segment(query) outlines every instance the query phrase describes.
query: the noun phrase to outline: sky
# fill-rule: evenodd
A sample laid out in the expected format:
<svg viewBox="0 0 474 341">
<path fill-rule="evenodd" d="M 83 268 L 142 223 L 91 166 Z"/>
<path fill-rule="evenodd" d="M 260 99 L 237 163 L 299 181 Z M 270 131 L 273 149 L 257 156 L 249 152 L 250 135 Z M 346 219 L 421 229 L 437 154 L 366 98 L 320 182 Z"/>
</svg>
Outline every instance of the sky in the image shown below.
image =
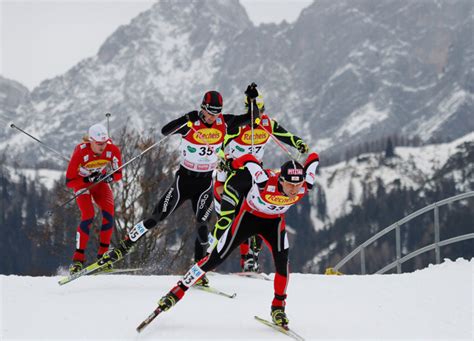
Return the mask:
<svg viewBox="0 0 474 341">
<path fill-rule="evenodd" d="M 95 55 L 101 45 L 119 26 L 128 24 L 134 16 L 150 8 L 155 1 L 149 0 L 80 0 L 33 1 L 23 0 L 0 0 L 0 75 L 20 82 L 31 90 L 45 79 L 52 78 L 65 72 L 83 59 Z M 250 18 L 255 24 L 275 22 L 279 23 L 283 20 L 294 23 L 303 8 L 308 6 L 313 0 L 239 0 L 246 8 Z"/>
<path fill-rule="evenodd" d="M 256 321 L 254 315 L 269 319 L 271 301 L 273 297 L 273 283 L 266 280 L 246 278 L 231 274 L 223 275 L 211 273 L 209 277 L 212 286 L 228 293 L 237 293 L 237 297 L 230 299 L 191 288 L 176 306 L 159 316 L 139 335 L 134 329 L 156 308 L 159 298 L 168 292 L 180 277 L 176 276 L 101 275 L 84 277 L 63 286 L 56 284 L 60 277 L 0 276 L 0 340 L 52 340 L 178 340 L 292 340 L 286 336 Z M 410 273 L 396 275 L 355 275 L 333 276 L 306 274 L 291 274 L 286 308 L 291 328 L 307 340 L 460 340 L 473 340 L 473 295 L 474 261 L 458 259 L 454 262 L 448 260 L 441 264 Z"/>
</svg>

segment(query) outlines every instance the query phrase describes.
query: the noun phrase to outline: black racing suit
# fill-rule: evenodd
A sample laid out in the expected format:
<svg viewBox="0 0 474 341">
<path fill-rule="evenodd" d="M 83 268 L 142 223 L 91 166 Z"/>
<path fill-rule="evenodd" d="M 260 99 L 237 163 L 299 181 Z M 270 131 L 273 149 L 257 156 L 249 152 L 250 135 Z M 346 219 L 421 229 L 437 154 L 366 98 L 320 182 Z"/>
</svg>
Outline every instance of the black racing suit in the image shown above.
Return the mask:
<svg viewBox="0 0 474 341">
<path fill-rule="evenodd" d="M 195 172 L 180 166 L 175 175 L 173 183 L 161 198 L 155 207 L 151 216 L 147 218 L 143 221 L 144 226 L 148 229 L 155 227 L 158 223 L 166 218 L 187 200 L 191 199 L 192 205 L 196 220 L 197 233 L 197 237 L 195 241 L 195 260 L 197 261 L 204 257 L 208 242 L 208 222 L 211 216 L 213 199 L 212 178 L 212 171 L 206 172 Z M 180 134 L 183 136 L 191 132 L 191 128 L 185 126 L 177 130 L 176 129 L 186 123 L 192 114 L 196 115 L 197 112 L 191 112 L 168 123 L 162 129 L 163 135 L 176 134 Z M 232 129 L 250 122 L 250 113 L 242 115 L 223 114 L 223 118 L 227 129 Z M 201 118 L 201 122 L 208 126 L 210 126 L 204 122 Z"/>
</svg>

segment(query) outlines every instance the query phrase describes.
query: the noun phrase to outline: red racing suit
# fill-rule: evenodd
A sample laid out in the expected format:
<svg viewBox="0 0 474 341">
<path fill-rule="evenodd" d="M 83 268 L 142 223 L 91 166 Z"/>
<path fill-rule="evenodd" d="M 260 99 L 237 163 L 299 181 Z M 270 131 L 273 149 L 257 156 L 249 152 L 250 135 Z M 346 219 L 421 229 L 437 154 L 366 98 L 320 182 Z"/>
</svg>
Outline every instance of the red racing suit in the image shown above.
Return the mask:
<svg viewBox="0 0 474 341">
<path fill-rule="evenodd" d="M 265 241 L 273 256 L 275 268 L 273 307 L 284 307 L 289 277 L 288 260 L 289 244 L 285 227 L 285 212 L 292 206 L 301 200 L 313 186 L 319 158 L 316 153 L 311 153 L 305 164 L 305 182 L 296 197 L 291 199 L 283 192 L 279 179 L 279 173 L 268 170 L 263 170 L 255 158 L 246 163 L 244 170 L 239 170 L 228 178 L 224 187 L 221 216 L 216 225 L 215 230 L 224 232 L 216 235 L 218 242 L 209 254 L 198 262 L 191 268 L 171 291 L 178 299 L 182 298 L 186 290 L 202 277 L 205 273 L 214 269 L 220 264 L 245 240 L 257 233 Z M 237 213 L 238 204 L 244 196 L 245 199 Z M 233 165 L 244 157 L 249 160 L 248 155 L 234 161 Z"/>
<path fill-rule="evenodd" d="M 78 196 L 76 201 L 81 212 L 81 221 L 77 227 L 76 240 L 76 248 L 73 257 L 73 261 L 85 262 L 85 251 L 89 239 L 90 227 L 94 218 L 94 210 L 93 201 L 98 205 L 102 213 L 102 224 L 99 238 L 100 244 L 97 257 L 100 257 L 108 250 L 112 234 L 114 223 L 114 199 L 112 191 L 109 184 L 104 182 L 100 182 Z M 109 141 L 106 146 L 102 154 L 96 155 L 92 150 L 89 142 L 85 142 L 76 146 L 70 160 L 66 174 L 66 186 L 74 190 L 75 193 L 92 185 L 91 183 L 86 181 L 87 177 L 95 173 L 105 174 L 108 168 L 110 172 L 121 167 L 122 163 L 120 149 Z M 121 169 L 112 175 L 114 182 L 121 180 L 122 176 Z"/>
</svg>

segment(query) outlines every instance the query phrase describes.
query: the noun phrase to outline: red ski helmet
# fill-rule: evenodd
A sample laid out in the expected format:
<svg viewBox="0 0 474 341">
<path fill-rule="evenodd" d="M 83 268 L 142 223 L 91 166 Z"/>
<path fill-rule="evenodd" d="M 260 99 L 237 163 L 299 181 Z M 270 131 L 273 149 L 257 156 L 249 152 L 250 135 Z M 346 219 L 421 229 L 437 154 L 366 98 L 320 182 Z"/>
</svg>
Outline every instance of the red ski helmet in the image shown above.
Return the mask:
<svg viewBox="0 0 474 341">
<path fill-rule="evenodd" d="M 202 101 L 201 108 L 213 115 L 217 115 L 221 113 L 222 111 L 223 105 L 223 101 L 222 97 L 220 93 L 216 91 L 209 91 L 205 93 Z"/>
</svg>

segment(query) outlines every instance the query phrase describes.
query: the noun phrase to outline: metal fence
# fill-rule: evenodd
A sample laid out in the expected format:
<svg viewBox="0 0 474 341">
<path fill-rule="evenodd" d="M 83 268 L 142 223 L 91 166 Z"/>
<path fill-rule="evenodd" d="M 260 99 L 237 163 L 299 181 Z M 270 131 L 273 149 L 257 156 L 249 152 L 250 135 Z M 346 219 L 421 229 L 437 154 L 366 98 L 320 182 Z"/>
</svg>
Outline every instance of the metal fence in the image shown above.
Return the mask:
<svg viewBox="0 0 474 341">
<path fill-rule="evenodd" d="M 453 243 L 469 239 L 474 239 L 474 233 L 471 233 L 440 241 L 439 211 L 439 207 L 449 203 L 464 199 L 469 198 L 474 196 L 474 191 L 470 191 L 437 202 L 427 206 L 411 214 L 382 230 L 373 236 L 355 249 L 337 264 L 334 268 L 335 271 L 339 271 L 341 267 L 359 253 L 361 265 L 361 274 L 366 274 L 366 268 L 365 249 L 370 244 L 395 229 L 396 243 L 396 260 L 376 272 L 376 274 L 382 274 L 396 267 L 397 273 L 401 273 L 401 265 L 405 262 L 415 257 L 420 254 L 435 249 L 436 264 L 439 264 L 441 260 L 440 251 L 440 247 Z M 417 217 L 432 210 L 434 211 L 434 243 L 419 249 L 403 257 L 401 255 L 401 241 L 400 226 Z"/>
</svg>

